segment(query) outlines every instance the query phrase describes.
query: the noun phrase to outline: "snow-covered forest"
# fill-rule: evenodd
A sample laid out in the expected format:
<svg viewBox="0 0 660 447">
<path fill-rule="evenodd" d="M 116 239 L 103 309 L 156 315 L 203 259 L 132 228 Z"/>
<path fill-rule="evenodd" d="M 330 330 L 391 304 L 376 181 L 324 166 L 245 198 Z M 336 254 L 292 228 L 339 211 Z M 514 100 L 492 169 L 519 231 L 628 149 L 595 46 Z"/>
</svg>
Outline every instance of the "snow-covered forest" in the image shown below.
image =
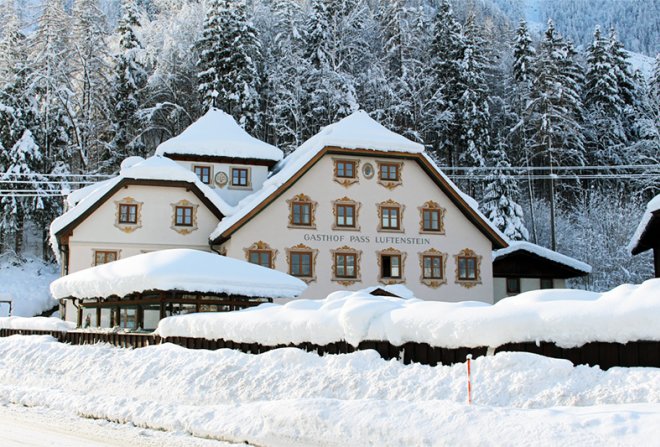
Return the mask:
<svg viewBox="0 0 660 447">
<path fill-rule="evenodd" d="M 337 0 L 144 0 L 139 1 L 61 0 L 38 2 L 4 0 L 0 33 L 0 250 L 22 253 L 26 232 L 44 241 L 42 251 L 47 257 L 46 234 L 50 221 L 62 211 L 64 192 L 116 172 L 126 155 L 150 155 L 159 143 L 179 133 L 213 104 L 232 114 L 250 133 L 289 152 L 321 128 L 360 108 L 390 128 L 424 144 L 451 177 L 480 202 L 484 212 L 512 239 L 528 239 L 591 263 L 595 268 L 586 287 L 599 290 L 649 277 L 652 263 L 645 257 L 630 258 L 625 249 L 646 201 L 660 189 L 660 62 L 658 56 L 657 1 L 640 2 L 633 15 L 620 12 L 616 1 L 557 1 Z M 653 70 L 644 74 L 629 65 L 627 48 L 656 58 Z"/>
</svg>

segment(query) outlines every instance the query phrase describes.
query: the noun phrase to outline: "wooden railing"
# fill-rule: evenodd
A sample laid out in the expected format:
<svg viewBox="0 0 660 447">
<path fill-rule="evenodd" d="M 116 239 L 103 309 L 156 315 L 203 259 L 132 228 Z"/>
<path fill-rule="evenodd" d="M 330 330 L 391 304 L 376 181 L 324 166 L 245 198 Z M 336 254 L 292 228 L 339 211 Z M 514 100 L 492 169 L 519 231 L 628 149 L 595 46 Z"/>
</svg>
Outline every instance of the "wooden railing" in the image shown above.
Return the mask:
<svg viewBox="0 0 660 447">
<path fill-rule="evenodd" d="M 527 352 L 554 358 L 570 360 L 575 365 L 585 364 L 606 369 L 617 366 L 626 367 L 660 367 L 660 341 L 637 341 L 624 344 L 607 342 L 592 342 L 576 348 L 561 348 L 550 342 L 509 343 L 490 350 L 486 347 L 466 348 L 449 348 L 435 347 L 425 343 L 409 342 L 397 347 L 386 341 L 363 341 L 356 347 L 342 341 L 323 345 L 308 343 L 270 346 L 266 346 L 256 343 L 240 343 L 227 340 L 215 340 L 187 337 L 171 337 L 165 338 L 149 333 L 139 333 L 72 331 L 67 332 L 9 329 L 0 329 L 0 337 L 15 335 L 49 335 L 61 342 L 76 345 L 104 343 L 123 348 L 139 348 L 166 343 L 170 343 L 189 349 L 199 349 L 214 350 L 227 348 L 253 354 L 257 354 L 280 348 L 291 347 L 322 355 L 329 354 L 342 354 L 371 349 L 377 351 L 381 357 L 388 360 L 396 358 L 406 363 L 419 363 L 434 366 L 441 364 L 446 365 L 463 362 L 469 353 L 474 358 L 492 353 L 505 352 Z"/>
</svg>

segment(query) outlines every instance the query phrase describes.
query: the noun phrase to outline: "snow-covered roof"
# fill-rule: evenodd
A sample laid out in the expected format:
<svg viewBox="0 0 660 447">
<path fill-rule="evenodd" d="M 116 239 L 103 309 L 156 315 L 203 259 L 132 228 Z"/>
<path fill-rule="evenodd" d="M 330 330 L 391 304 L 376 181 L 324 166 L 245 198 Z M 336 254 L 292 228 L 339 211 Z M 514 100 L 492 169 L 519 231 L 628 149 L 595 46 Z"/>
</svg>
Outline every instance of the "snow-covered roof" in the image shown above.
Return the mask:
<svg viewBox="0 0 660 447">
<path fill-rule="evenodd" d="M 268 160 L 276 162 L 282 160 L 283 152 L 276 147 L 259 140 L 251 136 L 235 121 L 233 117 L 221 110 L 213 108 L 188 127 L 180 134 L 160 144 L 156 150 L 155 155 L 189 155 Z"/>
<path fill-rule="evenodd" d="M 586 274 L 591 273 L 592 267 L 588 264 L 552 250 L 526 241 L 510 241 L 507 248 L 500 249 L 493 252 L 493 260 L 495 261 L 507 255 L 520 251 L 524 251 L 560 264 L 562 264 L 576 270 L 586 273 Z"/>
<path fill-rule="evenodd" d="M 153 156 L 141 161 L 130 164 L 121 169 L 120 174 L 114 178 L 97 183 L 71 193 L 73 199 L 69 200 L 69 204 L 75 205 L 65 213 L 54 220 L 50 225 L 51 244 L 57 256 L 59 252 L 56 234 L 81 216 L 123 180 L 155 180 L 190 183 L 195 185 L 210 202 L 224 215 L 232 214 L 233 209 L 226 202 L 207 185 L 201 182 L 195 173 L 183 167 L 174 161 L 162 156 Z"/>
<path fill-rule="evenodd" d="M 71 298 L 88 298 L 121 296 L 153 290 L 194 292 L 226 294 L 253 297 L 294 298 L 304 291 L 307 286 L 304 282 L 287 274 L 244 261 L 215 254 L 191 249 L 171 249 L 142 254 L 79 271 L 60 278 L 51 283 L 50 290 L 55 299 Z"/>
<path fill-rule="evenodd" d="M 270 178 L 266 180 L 260 190 L 242 200 L 235 209 L 234 214 L 224 218 L 210 236 L 211 241 L 215 240 L 269 197 L 319 154 L 326 147 L 338 147 L 344 149 L 353 149 L 370 150 L 382 152 L 402 152 L 421 155 L 451 189 L 455 191 L 495 234 L 505 240 L 501 232 L 479 211 L 477 202 L 472 198 L 461 191 L 440 169 L 435 163 L 424 151 L 424 146 L 389 130 L 373 119 L 365 111 L 357 111 L 335 123 L 325 127 L 317 134 L 305 142 L 291 154 L 275 166 L 274 173 Z"/>
<path fill-rule="evenodd" d="M 640 245 L 641 239 L 645 232 L 654 214 L 660 212 L 660 194 L 651 199 L 648 204 L 640 222 L 627 247 L 628 251 L 634 255 L 647 250 L 642 250 L 642 247 L 637 247 Z"/>
</svg>

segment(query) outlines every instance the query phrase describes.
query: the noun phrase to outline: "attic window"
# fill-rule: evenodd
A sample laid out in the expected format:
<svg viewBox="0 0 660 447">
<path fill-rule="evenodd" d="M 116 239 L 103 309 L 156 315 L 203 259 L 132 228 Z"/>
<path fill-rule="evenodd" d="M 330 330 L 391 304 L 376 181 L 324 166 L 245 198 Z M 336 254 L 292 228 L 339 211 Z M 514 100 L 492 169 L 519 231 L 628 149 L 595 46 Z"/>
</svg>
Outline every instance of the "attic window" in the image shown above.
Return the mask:
<svg viewBox="0 0 660 447">
<path fill-rule="evenodd" d="M 249 169 L 247 168 L 231 168 L 231 186 L 233 187 L 246 188 L 250 186 L 250 182 Z"/>
<path fill-rule="evenodd" d="M 211 183 L 211 170 L 210 166 L 202 166 L 196 165 L 192 167 L 195 173 L 199 178 L 202 183 L 207 184 L 207 185 Z"/>
<path fill-rule="evenodd" d="M 119 217 L 118 222 L 121 224 L 137 224 L 137 204 L 119 204 Z"/>
</svg>

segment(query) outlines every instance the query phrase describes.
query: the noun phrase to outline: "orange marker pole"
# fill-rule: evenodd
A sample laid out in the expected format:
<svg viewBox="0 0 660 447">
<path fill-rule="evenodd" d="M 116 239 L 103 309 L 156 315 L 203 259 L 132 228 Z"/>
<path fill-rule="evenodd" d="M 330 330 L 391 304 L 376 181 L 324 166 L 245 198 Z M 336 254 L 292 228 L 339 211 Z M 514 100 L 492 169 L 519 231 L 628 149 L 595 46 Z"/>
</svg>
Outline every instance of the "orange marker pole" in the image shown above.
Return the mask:
<svg viewBox="0 0 660 447">
<path fill-rule="evenodd" d="M 472 388 L 471 385 L 471 363 L 472 355 L 468 354 L 466 358 L 467 358 L 467 388 L 468 400 L 468 404 L 471 405 L 472 401 L 471 392 Z"/>
</svg>

